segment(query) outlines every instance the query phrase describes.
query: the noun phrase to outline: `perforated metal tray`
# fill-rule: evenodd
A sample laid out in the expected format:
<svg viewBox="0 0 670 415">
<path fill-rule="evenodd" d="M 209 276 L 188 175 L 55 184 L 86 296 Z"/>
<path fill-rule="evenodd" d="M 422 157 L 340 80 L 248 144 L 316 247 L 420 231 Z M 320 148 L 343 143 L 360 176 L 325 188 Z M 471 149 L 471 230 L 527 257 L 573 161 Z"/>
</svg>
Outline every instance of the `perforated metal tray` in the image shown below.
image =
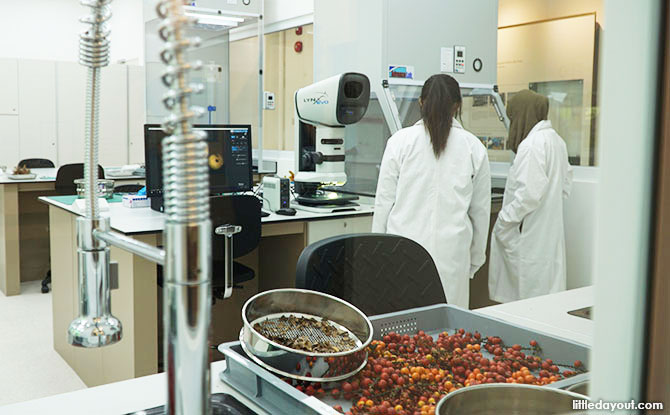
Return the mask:
<svg viewBox="0 0 670 415">
<path fill-rule="evenodd" d="M 532 330 L 471 311 L 443 304 L 371 317 L 375 339 L 379 339 L 391 331 L 401 334 L 413 334 L 421 330 L 435 337 L 443 331 L 452 332 L 460 328 L 470 331 L 479 331 L 482 335 L 500 336 L 505 344 L 526 344 L 535 339 L 543 350 L 543 356 L 552 358 L 556 362 L 568 363 L 579 359 L 589 368 L 589 350 L 588 346 L 569 340 Z M 221 380 L 252 400 L 270 414 L 302 415 L 337 414 L 332 405 L 341 404 L 346 410 L 352 402 L 325 397 L 321 400 L 314 397 L 308 397 L 274 375 L 250 361 L 242 350 L 238 341 L 220 345 L 219 349 L 226 357 L 226 369 L 219 374 Z M 588 374 L 584 373 L 552 384 L 550 387 L 565 388 L 588 379 Z"/>
</svg>

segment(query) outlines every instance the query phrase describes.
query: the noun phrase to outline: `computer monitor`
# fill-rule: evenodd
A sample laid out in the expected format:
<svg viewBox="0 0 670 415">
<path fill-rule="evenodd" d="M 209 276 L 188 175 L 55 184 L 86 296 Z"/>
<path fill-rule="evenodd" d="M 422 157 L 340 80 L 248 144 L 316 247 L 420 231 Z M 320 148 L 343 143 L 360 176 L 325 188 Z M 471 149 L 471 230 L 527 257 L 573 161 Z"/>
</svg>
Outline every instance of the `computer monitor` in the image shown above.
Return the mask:
<svg viewBox="0 0 670 415">
<path fill-rule="evenodd" d="M 210 194 L 241 192 L 251 190 L 253 185 L 252 178 L 252 152 L 251 125 L 194 125 L 194 129 L 206 132 L 209 149 L 209 160 Z M 154 198 L 162 198 L 163 192 L 162 141 L 167 135 L 158 124 L 148 124 L 144 126 L 146 178 L 147 196 Z"/>
</svg>

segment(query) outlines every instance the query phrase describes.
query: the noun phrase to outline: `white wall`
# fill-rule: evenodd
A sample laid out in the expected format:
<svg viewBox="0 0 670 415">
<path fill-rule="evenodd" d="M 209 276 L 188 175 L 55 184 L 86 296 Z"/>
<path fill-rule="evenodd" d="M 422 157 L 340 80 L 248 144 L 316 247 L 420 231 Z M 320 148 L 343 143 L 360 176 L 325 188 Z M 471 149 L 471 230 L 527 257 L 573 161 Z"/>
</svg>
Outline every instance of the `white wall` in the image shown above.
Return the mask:
<svg viewBox="0 0 670 415">
<path fill-rule="evenodd" d="M 79 34 L 86 26 L 79 22 L 79 18 L 89 13 L 89 8 L 83 6 L 76 0 L 24 0 L 16 1 L 2 0 L 0 7 L 0 57 L 60 61 L 78 61 L 78 42 Z M 113 15 L 109 24 L 112 34 L 111 61 L 115 62 L 122 58 L 139 65 L 144 63 L 142 36 L 144 32 L 142 3 L 138 0 L 114 0 L 111 7 Z"/>
<path fill-rule="evenodd" d="M 269 25 L 307 15 L 313 14 L 314 10 L 314 0 L 265 0 L 265 24 Z"/>
<path fill-rule="evenodd" d="M 574 166 L 574 176 L 572 189 L 570 197 L 564 203 L 564 223 L 566 243 L 567 271 L 567 288 L 572 289 L 587 286 L 593 284 L 593 261 L 595 250 L 594 239 L 595 235 L 596 209 L 596 198 L 599 180 L 598 175 L 599 171 L 598 167 L 582 167 Z"/>
</svg>

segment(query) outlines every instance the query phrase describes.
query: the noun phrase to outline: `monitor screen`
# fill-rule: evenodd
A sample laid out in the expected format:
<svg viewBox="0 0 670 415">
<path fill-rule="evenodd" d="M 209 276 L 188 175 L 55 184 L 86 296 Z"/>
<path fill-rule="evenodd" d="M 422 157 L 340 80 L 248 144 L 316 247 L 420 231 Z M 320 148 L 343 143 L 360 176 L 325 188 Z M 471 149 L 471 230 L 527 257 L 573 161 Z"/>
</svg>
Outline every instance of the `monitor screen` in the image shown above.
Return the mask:
<svg viewBox="0 0 670 415">
<path fill-rule="evenodd" d="M 247 191 L 252 189 L 252 160 L 251 125 L 194 125 L 194 129 L 206 132 L 209 149 L 209 155 L 208 159 L 210 182 L 210 193 L 215 194 Z M 145 155 L 147 196 L 152 197 L 163 196 L 162 163 L 162 141 L 166 136 L 160 125 L 145 125 Z"/>
</svg>

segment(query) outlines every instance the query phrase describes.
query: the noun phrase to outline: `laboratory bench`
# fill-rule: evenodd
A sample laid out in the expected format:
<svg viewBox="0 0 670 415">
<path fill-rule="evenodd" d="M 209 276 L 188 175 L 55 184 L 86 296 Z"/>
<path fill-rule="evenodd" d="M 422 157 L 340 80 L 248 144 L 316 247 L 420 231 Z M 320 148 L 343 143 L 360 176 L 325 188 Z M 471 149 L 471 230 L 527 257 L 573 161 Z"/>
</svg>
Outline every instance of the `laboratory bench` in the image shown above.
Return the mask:
<svg viewBox="0 0 670 415">
<path fill-rule="evenodd" d="M 166 401 L 166 375 L 162 373 L 153 375 L 36 400 L 2 407 L 0 411 L 5 415 L 14 415 L 30 413 L 66 413 L 74 415 L 95 413 L 99 415 L 128 413 L 163 405 Z M 594 321 L 567 314 L 572 310 L 593 305 L 594 297 L 593 287 L 582 288 L 480 309 L 475 312 L 507 322 L 526 327 L 533 330 L 592 346 Z M 216 361 L 211 364 L 211 393 L 228 393 L 257 413 L 263 415 L 280 415 L 267 413 L 257 406 L 254 402 L 220 381 L 219 374 L 225 369 L 226 361 Z"/>
<path fill-rule="evenodd" d="M 89 350 L 71 347 L 67 342 L 66 335 L 69 324 L 78 314 L 77 250 L 76 243 L 76 217 L 81 213 L 69 202 L 57 197 L 40 197 L 39 200 L 48 206 L 49 212 L 54 348 L 89 387 L 158 373 L 162 347 L 159 316 L 162 310 L 161 295 L 157 280 L 157 264 L 115 247 L 111 247 L 111 261 L 118 263 L 118 285 L 111 290 L 112 312 L 123 324 L 123 341 L 105 348 Z M 247 299 L 259 292 L 276 288 L 294 287 L 296 263 L 303 249 L 313 242 L 338 234 L 371 232 L 373 205 L 361 203 L 361 210 L 332 213 L 314 213 L 298 210 L 295 216 L 281 216 L 274 213 L 262 218 L 261 239 L 258 248 L 249 254 L 235 260 L 255 270 L 255 278 L 242 284 L 243 288 L 234 290 L 231 298 L 214 303 L 212 311 L 212 343 L 217 344 L 238 339 L 242 324 L 240 310 Z M 163 214 L 148 208 L 126 208 L 120 203 L 109 203 L 110 226 L 113 230 L 154 246 L 162 246 Z"/>
<path fill-rule="evenodd" d="M 30 171 L 36 175 L 35 179 L 21 180 L 11 179 L 0 169 L 0 290 L 7 296 L 20 294 L 20 282 L 42 280 L 49 269 L 49 253 L 48 208 L 37 201 L 37 196 L 55 195 L 55 184 L 57 168 L 35 168 Z M 117 184 L 144 184 L 144 177 L 120 176 L 114 173 L 119 168 L 109 167 L 104 170 Z"/>
</svg>

